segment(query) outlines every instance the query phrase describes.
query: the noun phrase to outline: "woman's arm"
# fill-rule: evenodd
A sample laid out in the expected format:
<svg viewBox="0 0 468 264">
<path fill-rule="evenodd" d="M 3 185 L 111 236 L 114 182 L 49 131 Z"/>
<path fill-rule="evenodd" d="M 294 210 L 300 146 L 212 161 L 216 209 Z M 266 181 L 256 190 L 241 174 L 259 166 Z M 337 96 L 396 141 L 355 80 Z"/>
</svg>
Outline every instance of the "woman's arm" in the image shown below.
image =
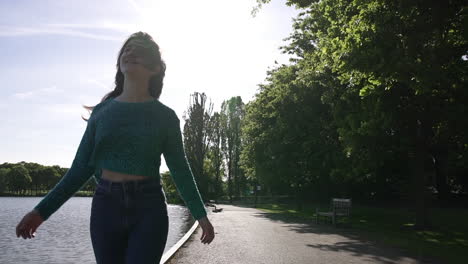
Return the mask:
<svg viewBox="0 0 468 264">
<path fill-rule="evenodd" d="M 88 166 L 89 158 L 94 148 L 95 120 L 89 117 L 86 129 L 83 135 L 70 169 L 66 173 L 51 191 L 36 205 L 33 210 L 27 213 L 18 224 L 16 227 L 16 235 L 25 239 L 35 237 L 35 230 L 67 201 L 77 190 L 81 188 L 84 183 L 90 178 L 94 171 L 94 167 Z"/>
<path fill-rule="evenodd" d="M 94 148 L 95 120 L 90 117 L 88 120 L 86 129 L 83 135 L 70 169 L 66 173 L 56 185 L 34 208 L 45 221 L 68 200 L 74 193 L 80 189 L 93 174 L 95 168 L 88 165 L 89 158 Z"/>
<path fill-rule="evenodd" d="M 188 163 L 184 149 L 183 144 L 180 126 L 180 121 L 175 112 L 171 110 L 169 115 L 168 130 L 166 141 L 163 148 L 163 154 L 171 175 L 180 194 L 186 205 L 195 219 L 199 220 L 207 215 L 201 196 L 199 192 L 192 172 Z"/>
</svg>

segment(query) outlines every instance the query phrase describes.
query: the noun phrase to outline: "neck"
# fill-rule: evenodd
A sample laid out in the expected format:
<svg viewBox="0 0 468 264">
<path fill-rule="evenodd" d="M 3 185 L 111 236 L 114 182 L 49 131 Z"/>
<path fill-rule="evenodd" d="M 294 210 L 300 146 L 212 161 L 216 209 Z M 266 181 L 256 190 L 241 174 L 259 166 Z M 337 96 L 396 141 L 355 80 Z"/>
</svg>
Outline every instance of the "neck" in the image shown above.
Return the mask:
<svg viewBox="0 0 468 264">
<path fill-rule="evenodd" d="M 125 76 L 123 87 L 123 90 L 122 94 L 117 97 L 124 99 L 137 101 L 144 100 L 148 99 L 152 97 L 149 92 L 148 87 L 149 80 L 145 78 L 132 78 L 129 76 Z"/>
</svg>

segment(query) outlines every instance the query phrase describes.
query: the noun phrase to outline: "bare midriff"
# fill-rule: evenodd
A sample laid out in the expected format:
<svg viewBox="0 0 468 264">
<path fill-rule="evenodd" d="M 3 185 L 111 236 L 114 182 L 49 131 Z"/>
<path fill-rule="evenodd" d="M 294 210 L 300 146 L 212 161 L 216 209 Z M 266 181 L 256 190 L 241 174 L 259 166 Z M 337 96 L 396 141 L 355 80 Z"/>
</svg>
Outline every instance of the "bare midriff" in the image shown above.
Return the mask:
<svg viewBox="0 0 468 264">
<path fill-rule="evenodd" d="M 117 172 L 102 168 L 102 172 L 101 177 L 104 179 L 115 182 L 131 181 L 136 180 L 141 180 L 149 178 L 146 176 L 130 174 L 128 174 Z"/>
</svg>

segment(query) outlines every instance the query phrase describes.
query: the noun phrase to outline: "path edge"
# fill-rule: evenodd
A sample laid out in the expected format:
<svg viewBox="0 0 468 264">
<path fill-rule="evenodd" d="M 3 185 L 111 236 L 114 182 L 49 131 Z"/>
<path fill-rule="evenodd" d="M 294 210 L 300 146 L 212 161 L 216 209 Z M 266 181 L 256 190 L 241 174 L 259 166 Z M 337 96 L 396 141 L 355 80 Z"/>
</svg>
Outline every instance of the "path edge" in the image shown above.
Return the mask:
<svg viewBox="0 0 468 264">
<path fill-rule="evenodd" d="M 199 225 L 198 221 L 195 221 L 193 225 L 187 233 L 174 245 L 165 253 L 163 255 L 161 259 L 160 264 L 164 264 L 168 262 L 175 254 L 187 241 Z"/>
</svg>

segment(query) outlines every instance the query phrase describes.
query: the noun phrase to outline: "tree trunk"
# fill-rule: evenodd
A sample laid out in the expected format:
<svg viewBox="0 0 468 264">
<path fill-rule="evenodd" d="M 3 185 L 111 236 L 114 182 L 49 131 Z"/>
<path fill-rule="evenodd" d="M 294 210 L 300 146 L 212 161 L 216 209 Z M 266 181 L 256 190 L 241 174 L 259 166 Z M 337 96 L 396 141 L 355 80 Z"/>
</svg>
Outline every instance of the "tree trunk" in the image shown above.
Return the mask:
<svg viewBox="0 0 468 264">
<path fill-rule="evenodd" d="M 426 182 L 424 161 L 425 159 L 426 151 L 424 134 L 423 125 L 421 121 L 417 120 L 416 132 L 415 145 L 415 150 L 414 179 L 415 191 L 416 221 L 415 228 L 419 230 L 426 229 L 429 225 L 428 211 L 427 210 L 428 206 L 426 196 Z"/>
<path fill-rule="evenodd" d="M 436 179 L 436 186 L 438 193 L 438 199 L 441 201 L 447 201 L 449 197 L 449 188 L 447 180 L 448 178 L 448 150 L 446 146 L 444 147 L 441 146 L 436 149 L 433 154 L 434 164 L 434 168 Z"/>
<path fill-rule="evenodd" d="M 303 193 L 302 188 L 298 186 L 296 189 L 296 196 L 295 194 L 296 200 L 296 207 L 298 211 L 302 211 L 303 209 L 303 195 L 302 195 Z"/>
</svg>

